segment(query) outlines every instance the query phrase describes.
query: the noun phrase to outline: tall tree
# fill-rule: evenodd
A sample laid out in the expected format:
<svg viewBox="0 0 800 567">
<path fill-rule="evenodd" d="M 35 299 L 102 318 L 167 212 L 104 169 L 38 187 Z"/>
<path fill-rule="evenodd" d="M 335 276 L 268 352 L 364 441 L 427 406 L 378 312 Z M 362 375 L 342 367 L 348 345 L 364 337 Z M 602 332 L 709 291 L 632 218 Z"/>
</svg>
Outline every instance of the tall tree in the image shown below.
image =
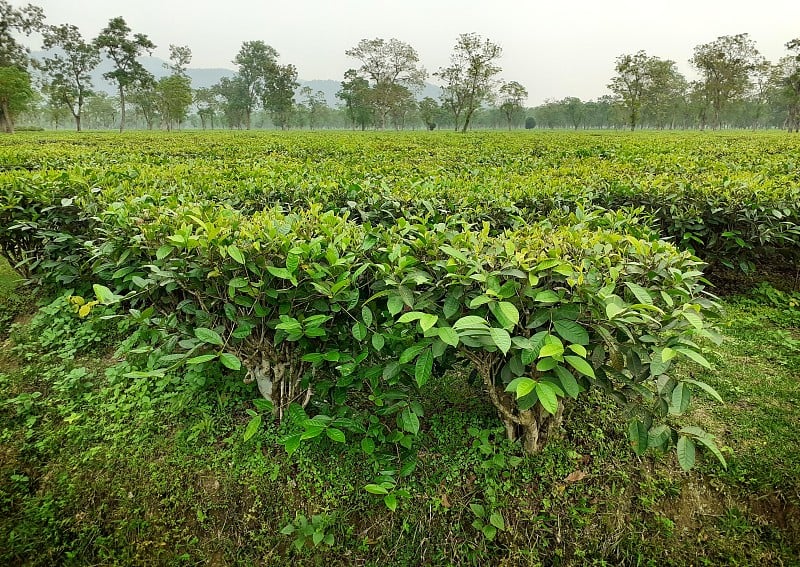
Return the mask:
<svg viewBox="0 0 800 567">
<path fill-rule="evenodd" d="M 158 110 L 164 127 L 170 130 L 182 123 L 188 114 L 189 107 L 192 103 L 193 99 L 190 79 L 186 73 L 186 69 L 192 58 L 192 53 L 189 47 L 183 46 L 169 45 L 170 59 L 164 66 L 173 72 L 170 76 L 159 79 L 155 86 Z"/>
<path fill-rule="evenodd" d="M 85 41 L 77 27 L 70 24 L 44 27 L 43 35 L 44 39 L 43 47 L 48 50 L 53 50 L 50 56 L 42 58 L 36 64 L 49 78 L 47 90 L 54 101 L 58 101 L 69 109 L 75 121 L 76 131 L 81 132 L 81 116 L 83 107 L 88 96 L 92 94 L 91 72 L 100 62 L 99 50 L 93 43 Z"/>
<path fill-rule="evenodd" d="M 502 69 L 495 63 L 502 53 L 502 47 L 474 33 L 460 34 L 451 57 L 451 65 L 441 69 L 434 74 L 443 81 L 442 103 L 453 113 L 456 131 L 463 115 L 462 132 L 466 132 L 473 114 L 478 107 L 492 95 L 495 84 L 495 77 Z"/>
<path fill-rule="evenodd" d="M 180 46 L 169 44 L 169 50 L 170 54 L 168 62 L 163 65 L 175 75 L 186 75 L 186 70 L 192 59 L 192 50 L 187 46 Z"/>
<path fill-rule="evenodd" d="M 224 117 L 229 128 L 240 128 L 249 124 L 250 114 L 252 110 L 252 103 L 247 84 L 238 74 L 231 78 L 223 77 L 218 84 L 212 87 L 214 91 L 221 99 L 221 109 Z"/>
<path fill-rule="evenodd" d="M 27 72 L 13 66 L 0 67 L 0 125 L 6 133 L 14 133 L 14 117 L 20 112 L 24 110 L 33 96 L 30 77 Z"/>
<path fill-rule="evenodd" d="M 261 99 L 265 98 L 267 88 L 266 84 L 267 78 L 273 75 L 277 66 L 278 52 L 273 48 L 262 41 L 248 41 L 243 43 L 233 62 L 238 66 L 238 77 L 241 85 L 245 88 L 246 98 L 239 102 L 244 102 L 245 124 L 247 129 L 251 129 L 251 117 Z"/>
<path fill-rule="evenodd" d="M 371 121 L 372 117 L 371 92 L 368 80 L 360 76 L 357 70 L 351 69 L 344 74 L 344 81 L 341 82 L 341 89 L 336 93 L 336 97 L 344 102 L 347 116 L 351 123 L 354 129 L 357 125 L 363 131 Z"/>
<path fill-rule="evenodd" d="M 299 93 L 302 98 L 301 104 L 304 108 L 308 118 L 308 123 L 309 129 L 314 130 L 319 124 L 322 117 L 328 109 L 327 102 L 323 91 L 318 91 L 314 92 L 310 87 L 304 86 Z"/>
<path fill-rule="evenodd" d="M 690 62 L 701 75 L 705 94 L 713 114 L 714 126 L 718 129 L 722 123 L 722 112 L 733 99 L 744 96 L 751 87 L 751 75 L 756 68 L 761 58 L 758 49 L 746 33 L 733 36 L 721 36 L 712 42 L 696 46 Z"/>
<path fill-rule="evenodd" d="M 30 4 L 19 8 L 14 8 L 5 0 L 0 0 L 0 67 L 16 67 L 21 70 L 26 70 L 28 62 L 28 50 L 16 39 L 15 34 L 29 35 L 41 28 L 44 18 L 44 14 L 41 8 Z"/>
<path fill-rule="evenodd" d="M 120 104 L 120 132 L 124 130 L 125 120 L 125 97 L 128 89 L 136 85 L 142 86 L 154 81 L 153 77 L 141 64 L 137 58 L 145 53 L 151 53 L 156 46 L 146 35 L 138 33 L 131 36 L 131 29 L 122 17 L 111 18 L 108 24 L 93 41 L 98 49 L 103 50 L 115 68 L 103 75 L 106 79 L 115 82 L 118 89 Z"/>
<path fill-rule="evenodd" d="M 428 130 L 432 131 L 436 129 L 437 125 L 436 120 L 437 115 L 440 111 L 440 107 L 436 100 L 430 97 L 426 97 L 418 104 L 419 115 Z"/>
<path fill-rule="evenodd" d="M 176 74 L 160 78 L 155 87 L 159 112 L 163 126 L 170 130 L 181 125 L 186 118 L 189 107 L 192 103 L 192 95 L 191 82 L 188 76 Z"/>
<path fill-rule="evenodd" d="M 281 65 L 276 64 L 265 78 L 265 87 L 261 97 L 261 103 L 264 110 L 270 113 L 273 123 L 281 129 L 288 129 L 294 107 L 294 93 L 299 85 L 297 81 L 297 70 L 293 64 Z"/>
<path fill-rule="evenodd" d="M 408 44 L 394 38 L 387 41 L 381 38 L 363 39 L 354 47 L 346 51 L 345 54 L 359 60 L 361 64 L 357 71 L 358 75 L 367 80 L 373 90 L 372 96 L 378 124 L 381 128 L 385 127 L 388 115 L 396 114 L 408 105 L 408 98 L 405 93 L 419 90 L 423 86 L 427 73 L 419 63 L 419 57 L 415 49 Z"/>
<path fill-rule="evenodd" d="M 634 131 L 639 122 L 641 110 L 646 94 L 650 88 L 651 76 L 652 58 L 647 55 L 645 51 L 640 51 L 635 54 L 623 54 L 617 58 L 615 66 L 616 74 L 607 86 L 617 97 L 627 112 L 630 129 Z"/>
<path fill-rule="evenodd" d="M 194 103 L 201 122 L 201 128 L 206 129 L 207 120 L 210 124 L 210 128 L 214 130 L 214 121 L 215 115 L 218 105 L 217 94 L 213 88 L 199 88 L 194 91 Z"/>
<path fill-rule="evenodd" d="M 688 84 L 685 78 L 678 70 L 674 61 L 652 57 L 648 66 L 649 79 L 642 106 L 644 118 L 657 128 L 662 129 L 668 125 L 673 126 L 677 115 L 685 104 Z"/>
<path fill-rule="evenodd" d="M 784 125 L 789 132 L 800 132 L 800 37 L 787 43 L 786 48 L 790 51 L 790 55 L 781 58 L 776 68 L 776 81 L 780 98 L 785 102 L 787 116 Z"/>
<path fill-rule="evenodd" d="M 523 85 L 515 81 L 503 83 L 499 88 L 500 108 L 506 118 L 509 130 L 511 130 L 514 119 L 520 117 L 523 109 L 523 105 L 528 96 L 528 91 Z"/>
</svg>

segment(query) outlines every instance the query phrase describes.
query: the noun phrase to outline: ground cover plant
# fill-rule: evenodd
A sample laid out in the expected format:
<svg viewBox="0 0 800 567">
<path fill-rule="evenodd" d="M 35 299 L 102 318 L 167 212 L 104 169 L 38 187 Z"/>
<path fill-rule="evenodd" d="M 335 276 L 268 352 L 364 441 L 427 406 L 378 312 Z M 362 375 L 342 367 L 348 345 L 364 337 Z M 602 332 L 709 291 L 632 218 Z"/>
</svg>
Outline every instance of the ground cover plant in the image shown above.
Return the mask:
<svg viewBox="0 0 800 567">
<path fill-rule="evenodd" d="M 798 254 L 797 174 L 790 152 L 762 154 L 767 148 L 791 149 L 791 137 L 716 135 L 131 135 L 120 138 L 23 134 L 2 148 L 0 247 L 45 302 L 34 319 L 6 330 L 4 502 L 10 561 L 24 562 L 47 541 L 41 561 L 245 561 L 340 557 L 345 565 L 389 555 L 399 563 L 664 561 L 667 547 L 679 549 L 675 561 L 792 561 L 798 538 L 786 519 L 797 515 L 796 471 L 790 456 L 796 416 L 796 300 L 787 277 L 721 303 L 703 272 L 709 264 L 747 277 Z M 750 313 L 752 328 L 776 318 L 780 331 L 766 327 L 761 342 L 780 340 L 779 355 L 758 369 L 773 384 L 729 387 L 742 379 L 725 365 L 755 343 L 729 313 Z M 766 390 L 781 392 L 776 411 L 766 411 L 758 421 L 783 440 L 759 455 L 769 469 L 749 459 L 758 442 L 735 427 L 749 418 L 729 409 L 728 397 L 767 403 Z M 87 496 L 77 479 L 90 477 L 109 516 L 80 515 Z M 701 527 L 715 543 L 707 550 L 686 541 L 687 531 Z M 8 302 L 8 321 L 26 310 L 24 301 Z M 125 459 L 101 473 L 126 439 Z M 754 502 L 766 498 L 784 519 L 768 514 Z M 753 543 L 746 551 L 732 548 L 734 533 Z M 634 536 L 623 524 L 639 525 L 653 540 Z M 746 456 L 735 451 L 740 440 L 756 441 Z M 225 507 L 239 511 L 227 531 Z"/>
</svg>

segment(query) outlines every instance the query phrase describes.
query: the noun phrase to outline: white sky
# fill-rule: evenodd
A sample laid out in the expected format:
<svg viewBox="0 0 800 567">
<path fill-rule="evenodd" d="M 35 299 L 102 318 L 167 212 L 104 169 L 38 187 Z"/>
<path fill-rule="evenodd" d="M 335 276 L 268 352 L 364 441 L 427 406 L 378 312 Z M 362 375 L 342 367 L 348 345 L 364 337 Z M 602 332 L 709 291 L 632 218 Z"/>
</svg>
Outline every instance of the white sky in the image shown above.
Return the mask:
<svg viewBox="0 0 800 567">
<path fill-rule="evenodd" d="M 675 60 L 684 74 L 692 75 L 688 61 L 695 46 L 720 36 L 748 32 L 763 54 L 773 62 L 784 54 L 784 43 L 800 35 L 800 0 L 762 0 L 756 3 L 739 0 L 691 0 L 653 1 L 639 0 L 573 1 L 469 0 L 283 0 L 31 0 L 44 9 L 49 24 L 73 23 L 88 37 L 94 37 L 110 18 L 122 15 L 134 32 L 146 33 L 159 46 L 153 55 L 168 59 L 168 44 L 188 45 L 195 55 L 191 67 L 234 67 L 231 62 L 243 41 L 262 40 L 279 50 L 282 62 L 296 64 L 301 79 L 341 79 L 344 71 L 358 64 L 343 53 L 363 38 L 394 37 L 413 45 L 429 73 L 446 64 L 453 44 L 459 33 L 476 32 L 503 46 L 502 78 L 522 82 L 530 92 L 529 104 L 538 104 L 547 98 L 577 96 L 585 100 L 605 94 L 617 55 L 645 49 L 648 54 Z M 10 0 L 12 5 L 21 6 L 29 1 Z M 27 43 L 34 49 L 40 47 L 34 38 Z"/>
</svg>

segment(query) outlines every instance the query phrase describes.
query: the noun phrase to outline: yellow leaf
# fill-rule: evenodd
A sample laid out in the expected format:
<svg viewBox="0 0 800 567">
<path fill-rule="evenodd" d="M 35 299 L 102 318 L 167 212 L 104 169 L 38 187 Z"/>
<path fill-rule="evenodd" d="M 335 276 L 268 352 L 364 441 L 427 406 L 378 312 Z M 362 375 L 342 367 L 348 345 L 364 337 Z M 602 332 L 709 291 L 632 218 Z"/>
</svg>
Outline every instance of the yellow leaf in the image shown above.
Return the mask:
<svg viewBox="0 0 800 567">
<path fill-rule="evenodd" d="M 86 304 L 82 306 L 81 306 L 78 312 L 79 317 L 83 318 L 87 316 L 91 311 L 92 306 L 90 305 L 92 304 Z"/>
<path fill-rule="evenodd" d="M 69 302 L 77 306 L 81 306 L 85 304 L 85 299 L 80 296 L 70 296 L 69 298 Z"/>
</svg>

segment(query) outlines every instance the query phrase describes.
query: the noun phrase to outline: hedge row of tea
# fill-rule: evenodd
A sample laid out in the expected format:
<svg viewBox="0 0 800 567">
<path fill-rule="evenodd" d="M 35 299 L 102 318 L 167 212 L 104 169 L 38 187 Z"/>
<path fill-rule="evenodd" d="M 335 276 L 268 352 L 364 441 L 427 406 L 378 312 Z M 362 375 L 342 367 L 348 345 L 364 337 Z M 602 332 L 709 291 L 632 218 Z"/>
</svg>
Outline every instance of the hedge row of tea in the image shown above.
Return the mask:
<svg viewBox="0 0 800 567">
<path fill-rule="evenodd" d="M 421 399 L 430 380 L 440 380 L 450 371 L 470 372 L 481 383 L 511 439 L 519 439 L 526 451 L 538 451 L 560 428 L 565 403 L 596 387 L 619 399 L 630 422 L 630 440 L 635 451 L 676 449 L 681 466 L 692 467 L 698 442 L 722 458 L 710 435 L 675 418 L 686 411 L 694 390 L 719 398 L 707 384 L 672 375 L 673 362 L 684 359 L 708 367 L 699 342 L 716 338 L 705 317 L 715 310 L 697 257 L 658 236 L 693 245 L 711 260 L 740 261 L 742 251 L 796 254 L 798 234 L 796 169 L 789 152 L 768 154 L 765 149 L 793 143 L 782 138 L 575 136 L 364 136 L 340 134 L 184 136 L 15 137 L 0 150 L 0 248 L 20 269 L 51 287 L 67 290 L 77 317 L 95 317 L 93 306 L 107 303 L 165 331 L 146 367 L 131 372 L 136 378 L 180 373 L 188 366 L 222 364 L 234 378 L 254 382 L 264 399 L 257 408 L 288 418 L 294 431 L 283 440 L 290 454 L 304 441 L 320 437 L 359 444 L 382 474 L 366 489 L 382 496 L 391 509 L 404 494 L 397 478 L 414 467 L 415 437 L 424 421 Z M 252 435 L 264 416 L 255 411 L 246 435 Z"/>
</svg>

